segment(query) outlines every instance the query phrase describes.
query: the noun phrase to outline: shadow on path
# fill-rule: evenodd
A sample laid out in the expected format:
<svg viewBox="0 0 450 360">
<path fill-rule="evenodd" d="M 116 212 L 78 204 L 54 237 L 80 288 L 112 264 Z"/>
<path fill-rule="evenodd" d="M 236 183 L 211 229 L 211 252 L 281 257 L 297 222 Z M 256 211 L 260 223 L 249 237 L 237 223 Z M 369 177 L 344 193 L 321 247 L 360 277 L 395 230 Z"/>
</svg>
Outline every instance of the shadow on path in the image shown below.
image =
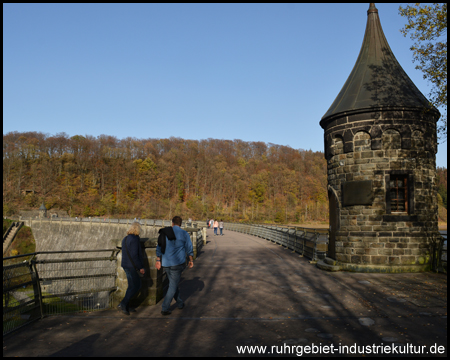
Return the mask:
<svg viewBox="0 0 450 360">
<path fill-rule="evenodd" d="M 241 355 L 236 346 L 267 346 L 265 355 L 283 355 L 267 352 L 273 346 L 293 346 L 317 344 L 370 346 L 383 344 L 446 345 L 447 277 L 431 273 L 413 274 L 383 274 L 327 273 L 318 269 L 305 258 L 271 242 L 253 236 L 227 231 L 225 236 L 213 236 L 213 230 L 207 230 L 208 242 L 195 262 L 194 268 L 185 270 L 180 285 L 180 294 L 186 305 L 183 310 L 174 309 L 170 316 L 161 316 L 161 302 L 152 307 L 140 307 L 130 316 L 111 310 L 82 314 L 48 317 L 18 331 L 3 340 L 5 356 L 67 356 L 81 346 L 83 356 L 232 356 Z"/>
</svg>

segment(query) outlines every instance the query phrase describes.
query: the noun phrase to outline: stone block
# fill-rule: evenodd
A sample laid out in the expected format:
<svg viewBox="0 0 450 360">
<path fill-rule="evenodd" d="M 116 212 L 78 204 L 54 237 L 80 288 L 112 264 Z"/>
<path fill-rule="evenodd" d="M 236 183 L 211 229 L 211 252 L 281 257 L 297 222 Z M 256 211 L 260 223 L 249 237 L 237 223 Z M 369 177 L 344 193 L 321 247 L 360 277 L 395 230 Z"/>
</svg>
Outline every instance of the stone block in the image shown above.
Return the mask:
<svg viewBox="0 0 450 360">
<path fill-rule="evenodd" d="M 363 249 L 365 250 L 365 254 L 368 255 L 378 255 L 378 249 Z"/>
<path fill-rule="evenodd" d="M 390 164 L 390 169 L 393 170 L 399 170 L 404 169 L 404 163 L 401 161 L 392 161 Z"/>
<path fill-rule="evenodd" d="M 379 255 L 375 256 L 372 256 L 371 259 L 371 263 L 375 265 L 380 265 L 389 263 L 388 262 L 388 257 L 383 255 Z"/>
<path fill-rule="evenodd" d="M 374 156 L 374 152 L 372 151 L 365 151 L 361 152 L 361 157 L 362 159 L 373 158 Z"/>
<path fill-rule="evenodd" d="M 350 255 L 340 254 L 336 254 L 336 260 L 339 262 L 345 263 L 349 263 L 351 261 L 351 257 Z"/>
<path fill-rule="evenodd" d="M 371 160 L 367 158 L 365 159 L 361 159 L 355 160 L 355 164 L 359 165 L 364 164 L 368 164 L 370 161 Z"/>
<path fill-rule="evenodd" d="M 363 225 L 362 227 L 361 225 L 361 230 L 364 231 L 372 231 L 373 229 L 373 227 L 371 226 Z"/>
<path fill-rule="evenodd" d="M 387 149 L 389 150 L 385 150 L 385 157 L 390 159 L 394 159 L 398 157 L 398 150 L 392 149 Z"/>
<path fill-rule="evenodd" d="M 394 256 L 390 256 L 389 259 L 389 265 L 399 265 L 401 264 L 400 257 Z"/>
<path fill-rule="evenodd" d="M 347 231 L 359 231 L 361 230 L 359 226 L 348 226 L 347 229 Z"/>
<path fill-rule="evenodd" d="M 369 221 L 366 222 L 366 225 L 374 226 L 375 225 L 381 225 L 382 217 L 383 216 L 377 215 L 371 215 L 373 216 L 369 216 Z M 374 229 L 373 229 L 374 231 L 376 230 Z"/>
<path fill-rule="evenodd" d="M 373 152 L 374 156 L 374 157 L 379 158 L 383 158 L 384 156 L 384 151 L 382 150 L 377 150 Z M 387 160 L 389 159 L 385 158 L 386 161 L 389 161 Z"/>
<path fill-rule="evenodd" d="M 394 232 L 383 231 L 379 231 L 378 234 L 378 236 L 388 237 L 392 237 L 393 233 Z"/>
<path fill-rule="evenodd" d="M 396 244 L 396 248 L 400 249 L 404 248 L 403 249 L 408 247 L 408 244 L 406 243 L 400 243 L 402 242 Z"/>
<path fill-rule="evenodd" d="M 420 256 L 418 255 L 423 255 L 424 252 L 423 249 L 410 249 L 410 254 L 413 255 Z"/>
<path fill-rule="evenodd" d="M 374 243 L 370 243 L 370 247 L 373 248 L 384 248 L 385 244 L 384 242 L 377 242 L 379 243 L 372 242 Z"/>
<path fill-rule="evenodd" d="M 416 257 L 414 256 L 402 256 L 401 259 L 401 264 L 415 264 L 416 262 Z"/>
<path fill-rule="evenodd" d="M 418 243 L 408 243 L 408 249 L 418 249 L 420 244 Z"/>
<path fill-rule="evenodd" d="M 390 167 L 388 163 L 377 163 L 376 165 L 376 169 L 379 170 L 389 170 Z"/>
<path fill-rule="evenodd" d="M 348 255 L 352 255 L 354 253 L 354 249 L 346 247 L 344 247 L 344 254 Z"/>
<path fill-rule="evenodd" d="M 382 249 L 379 249 L 377 250 L 379 255 L 393 255 L 393 249 L 389 248 L 384 247 L 386 248 Z M 387 245 L 386 243 L 385 245 Z"/>
</svg>

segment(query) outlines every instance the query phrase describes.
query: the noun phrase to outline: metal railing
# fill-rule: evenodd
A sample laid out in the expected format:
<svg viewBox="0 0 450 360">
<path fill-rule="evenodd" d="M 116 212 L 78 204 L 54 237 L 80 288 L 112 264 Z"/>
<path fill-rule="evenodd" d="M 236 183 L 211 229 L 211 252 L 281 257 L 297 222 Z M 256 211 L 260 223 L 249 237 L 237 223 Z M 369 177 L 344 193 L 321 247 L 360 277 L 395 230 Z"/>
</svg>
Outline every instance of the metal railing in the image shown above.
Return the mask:
<svg viewBox="0 0 450 360">
<path fill-rule="evenodd" d="M 106 249 L 102 250 L 58 251 L 39 252 L 11 257 L 3 258 L 3 336 L 33 321 L 48 315 L 99 310 L 111 308 L 112 294 L 116 289 L 116 283 L 117 269 L 116 265 L 118 249 Z M 111 252 L 110 256 L 85 256 L 101 252 Z"/>
<path fill-rule="evenodd" d="M 3 254 L 6 254 L 19 231 L 24 224 L 24 222 L 20 221 L 14 221 L 5 233 L 3 237 Z"/>
<path fill-rule="evenodd" d="M 7 237 L 12 230 L 12 229 L 18 225 L 15 224 L 17 223 L 13 221 L 10 225 L 6 231 L 3 235 L 3 241 L 4 243 L 7 238 Z"/>
<path fill-rule="evenodd" d="M 328 239 L 329 233 L 327 229 L 313 229 L 298 227 L 285 227 L 249 224 L 225 223 L 224 226 L 224 230 L 229 230 L 238 232 L 263 238 L 276 243 L 302 255 L 305 256 L 314 261 L 325 258 L 328 244 Z"/>
</svg>

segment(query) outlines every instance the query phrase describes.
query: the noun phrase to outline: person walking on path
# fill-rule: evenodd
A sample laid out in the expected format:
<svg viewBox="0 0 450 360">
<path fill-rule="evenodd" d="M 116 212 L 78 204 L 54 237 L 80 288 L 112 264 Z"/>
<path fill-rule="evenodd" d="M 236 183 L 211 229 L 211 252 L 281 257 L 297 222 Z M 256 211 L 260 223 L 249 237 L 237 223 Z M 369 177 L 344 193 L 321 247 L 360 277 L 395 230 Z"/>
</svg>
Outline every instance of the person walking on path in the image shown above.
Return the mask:
<svg viewBox="0 0 450 360">
<path fill-rule="evenodd" d="M 217 234 L 218 236 L 217 231 L 219 224 L 217 220 L 215 220 L 214 223 L 214 233 L 216 236 Z"/>
<path fill-rule="evenodd" d="M 189 255 L 189 261 L 188 268 L 193 268 L 193 248 L 189 233 L 180 228 L 182 221 L 181 217 L 175 216 L 172 220 L 172 226 L 176 239 L 174 240 L 170 240 L 166 239 L 166 246 L 164 254 L 159 244 L 157 245 L 156 252 L 157 257 L 156 262 L 156 269 L 159 270 L 164 267 L 167 277 L 169 280 L 169 287 L 163 301 L 161 315 L 169 315 L 172 313 L 169 309 L 172 299 L 175 299 L 178 308 L 183 309 L 185 305 L 180 296 L 178 287 L 181 277 L 182 272 L 186 267 L 186 255 Z"/>
<path fill-rule="evenodd" d="M 223 230 L 224 224 L 222 218 L 219 223 L 220 233 L 221 236 L 223 236 Z"/>
<path fill-rule="evenodd" d="M 213 228 L 214 221 L 212 218 L 210 221 L 210 227 Z"/>
<path fill-rule="evenodd" d="M 132 297 L 138 293 L 141 287 L 141 279 L 136 270 L 135 266 L 138 268 L 140 273 L 144 275 L 145 271 L 143 264 L 143 252 L 140 243 L 140 224 L 134 221 L 127 233 L 127 236 L 122 241 L 122 258 L 121 265 L 126 275 L 128 283 L 128 287 L 124 297 L 117 307 L 126 315 L 130 315 L 129 303 Z"/>
</svg>

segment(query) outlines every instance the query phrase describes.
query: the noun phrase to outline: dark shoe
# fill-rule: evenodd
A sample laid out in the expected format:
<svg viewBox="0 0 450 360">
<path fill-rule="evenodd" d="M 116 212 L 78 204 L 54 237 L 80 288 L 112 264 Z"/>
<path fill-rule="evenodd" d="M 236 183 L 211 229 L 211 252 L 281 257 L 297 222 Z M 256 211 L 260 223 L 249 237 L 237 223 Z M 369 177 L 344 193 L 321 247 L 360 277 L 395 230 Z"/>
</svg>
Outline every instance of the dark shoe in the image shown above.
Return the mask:
<svg viewBox="0 0 450 360">
<path fill-rule="evenodd" d="M 120 304 L 117 306 L 118 310 L 121 310 L 124 314 L 129 315 L 130 315 L 129 311 L 128 311 L 124 308 L 122 304 Z"/>
<path fill-rule="evenodd" d="M 161 311 L 161 314 L 165 316 L 168 315 L 172 314 L 171 313 L 171 311 Z"/>
<path fill-rule="evenodd" d="M 135 308 L 129 308 L 129 312 L 132 313 L 133 313 L 137 312 Z"/>
<path fill-rule="evenodd" d="M 185 306 L 184 302 L 183 304 L 180 308 L 179 306 L 178 309 L 182 310 Z"/>
</svg>

